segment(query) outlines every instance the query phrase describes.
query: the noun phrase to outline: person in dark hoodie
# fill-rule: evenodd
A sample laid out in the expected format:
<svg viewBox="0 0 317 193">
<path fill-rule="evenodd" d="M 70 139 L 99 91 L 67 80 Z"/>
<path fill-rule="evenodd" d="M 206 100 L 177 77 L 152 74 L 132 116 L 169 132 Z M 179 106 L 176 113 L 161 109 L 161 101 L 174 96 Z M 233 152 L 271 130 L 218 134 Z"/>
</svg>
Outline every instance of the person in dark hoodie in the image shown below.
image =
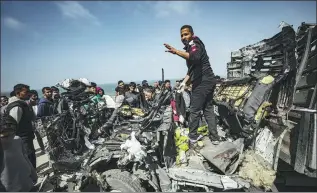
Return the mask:
<svg viewBox="0 0 317 193">
<path fill-rule="evenodd" d="M 54 115 L 54 104 L 52 98 L 52 89 L 49 87 L 44 87 L 42 90 L 43 96 L 44 97 L 40 99 L 38 106 L 37 117 L 41 117 L 50 116 Z"/>
<path fill-rule="evenodd" d="M 165 51 L 179 56 L 185 59 L 187 64 L 188 70 L 183 82 L 182 81 L 181 86 L 185 86 L 190 78 L 192 85 L 192 91 L 190 112 L 189 133 L 190 143 L 196 143 L 202 136 L 197 134 L 197 130 L 199 126 L 200 118 L 201 111 L 203 110 L 206 121 L 208 125 L 209 132 L 209 136 L 210 140 L 214 142 L 219 142 L 220 138 L 217 132 L 216 118 L 215 116 L 213 102 L 213 94 L 216 83 L 215 76 L 211 67 L 204 43 L 198 37 L 194 35 L 193 27 L 189 25 L 183 25 L 180 30 L 181 40 L 185 46 L 184 49 L 185 51 L 178 50 L 168 44 L 163 45 L 168 49 Z"/>
</svg>

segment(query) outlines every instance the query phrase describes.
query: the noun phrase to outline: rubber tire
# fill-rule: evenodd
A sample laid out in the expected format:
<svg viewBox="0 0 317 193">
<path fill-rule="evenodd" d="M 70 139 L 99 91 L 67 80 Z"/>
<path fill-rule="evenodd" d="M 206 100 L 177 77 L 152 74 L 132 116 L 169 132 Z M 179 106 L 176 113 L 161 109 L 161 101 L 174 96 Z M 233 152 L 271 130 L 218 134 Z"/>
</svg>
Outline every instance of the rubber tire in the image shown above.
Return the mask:
<svg viewBox="0 0 317 193">
<path fill-rule="evenodd" d="M 128 172 L 126 171 L 122 171 L 118 169 L 114 169 L 110 170 L 103 172 L 101 176 L 102 176 L 103 180 L 105 180 L 111 188 L 112 189 L 116 190 L 120 190 L 122 192 L 146 192 L 146 190 L 142 187 L 141 182 L 138 178 L 132 175 Z M 103 187 L 104 190 L 107 188 Z"/>
</svg>

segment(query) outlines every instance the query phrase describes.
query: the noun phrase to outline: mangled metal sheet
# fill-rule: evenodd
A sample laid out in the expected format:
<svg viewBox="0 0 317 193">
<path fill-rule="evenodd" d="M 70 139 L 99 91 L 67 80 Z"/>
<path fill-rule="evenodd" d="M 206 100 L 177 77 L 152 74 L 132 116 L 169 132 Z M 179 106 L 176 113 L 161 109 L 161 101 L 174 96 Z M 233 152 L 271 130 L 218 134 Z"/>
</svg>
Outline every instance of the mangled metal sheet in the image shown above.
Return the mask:
<svg viewBox="0 0 317 193">
<path fill-rule="evenodd" d="M 214 187 L 214 188 L 230 190 L 231 189 L 240 189 L 244 187 L 249 188 L 249 183 L 241 179 L 238 180 L 234 179 L 239 177 L 232 176 L 234 177 L 224 175 L 220 175 L 215 173 L 202 170 L 193 169 L 189 168 L 172 168 L 170 169 L 169 170 L 169 177 L 173 179 L 173 180 L 187 182 L 193 183 L 197 184 L 197 183 L 205 185 L 209 187 Z"/>
</svg>

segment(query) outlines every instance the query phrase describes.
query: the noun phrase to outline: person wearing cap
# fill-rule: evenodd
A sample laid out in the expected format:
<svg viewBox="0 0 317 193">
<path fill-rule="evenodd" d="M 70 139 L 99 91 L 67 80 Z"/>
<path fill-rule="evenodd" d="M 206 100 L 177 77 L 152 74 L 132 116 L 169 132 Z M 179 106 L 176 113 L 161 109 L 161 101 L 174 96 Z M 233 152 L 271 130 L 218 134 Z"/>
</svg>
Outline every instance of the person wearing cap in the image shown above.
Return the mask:
<svg viewBox="0 0 317 193">
<path fill-rule="evenodd" d="M 184 87 L 190 78 L 192 85 L 192 94 L 190 112 L 189 133 L 190 143 L 196 143 L 202 136 L 197 134 L 197 130 L 199 126 L 200 118 L 201 111 L 203 110 L 206 121 L 208 125 L 209 132 L 209 136 L 210 140 L 216 142 L 220 140 L 220 138 L 217 132 L 216 118 L 215 116 L 213 102 L 213 94 L 216 83 L 215 76 L 211 67 L 204 43 L 198 37 L 194 35 L 193 27 L 189 25 L 183 25 L 180 30 L 181 40 L 185 46 L 184 49 L 185 51 L 178 50 L 168 44 L 163 45 L 168 49 L 165 51 L 181 57 L 186 60 L 188 70 L 183 82 L 181 84 L 182 87 Z"/>
</svg>

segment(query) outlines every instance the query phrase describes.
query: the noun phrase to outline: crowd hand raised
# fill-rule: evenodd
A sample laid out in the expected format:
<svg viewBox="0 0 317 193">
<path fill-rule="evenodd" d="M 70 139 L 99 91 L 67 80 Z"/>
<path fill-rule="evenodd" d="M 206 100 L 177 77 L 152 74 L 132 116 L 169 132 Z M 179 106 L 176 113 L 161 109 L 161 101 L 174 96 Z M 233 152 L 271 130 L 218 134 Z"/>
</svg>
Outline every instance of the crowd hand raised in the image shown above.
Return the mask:
<svg viewBox="0 0 317 193">
<path fill-rule="evenodd" d="M 173 47 L 168 44 L 165 43 L 164 46 L 169 50 L 167 50 L 164 52 L 169 52 L 173 54 L 177 54 L 176 53 L 177 50 Z"/>
</svg>

